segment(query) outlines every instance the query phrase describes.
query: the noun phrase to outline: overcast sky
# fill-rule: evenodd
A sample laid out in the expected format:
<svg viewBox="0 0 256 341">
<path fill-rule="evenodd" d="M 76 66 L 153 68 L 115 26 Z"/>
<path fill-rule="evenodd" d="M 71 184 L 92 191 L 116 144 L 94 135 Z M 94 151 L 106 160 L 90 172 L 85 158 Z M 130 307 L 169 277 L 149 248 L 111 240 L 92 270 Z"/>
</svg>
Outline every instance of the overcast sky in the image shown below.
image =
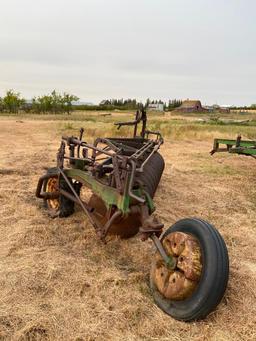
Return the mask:
<svg viewBox="0 0 256 341">
<path fill-rule="evenodd" d="M 49 92 L 53 89 L 75 93 L 82 100 L 96 103 L 105 98 L 125 98 L 130 97 L 144 100 L 148 97 L 156 99 L 182 98 L 201 99 L 203 103 L 236 104 L 249 104 L 256 103 L 256 0 L 250 0 L 25 0 L 0 0 L 0 97 L 9 87 L 19 91 L 27 98 Z"/>
</svg>

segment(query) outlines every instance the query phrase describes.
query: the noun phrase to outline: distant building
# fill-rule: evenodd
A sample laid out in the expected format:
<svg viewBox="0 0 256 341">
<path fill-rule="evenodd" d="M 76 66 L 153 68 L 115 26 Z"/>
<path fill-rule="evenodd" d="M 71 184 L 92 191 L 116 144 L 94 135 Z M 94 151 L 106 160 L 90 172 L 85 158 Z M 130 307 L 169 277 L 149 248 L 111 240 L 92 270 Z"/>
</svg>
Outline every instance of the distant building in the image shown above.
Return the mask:
<svg viewBox="0 0 256 341">
<path fill-rule="evenodd" d="M 202 107 L 200 100 L 186 100 L 182 102 L 181 106 L 175 109 L 175 111 L 188 112 L 199 112 L 206 111 L 206 109 Z"/>
<path fill-rule="evenodd" d="M 99 105 L 102 106 L 109 105 L 112 103 L 108 100 L 102 100 Z"/>
<path fill-rule="evenodd" d="M 210 112 L 216 112 L 225 113 L 229 113 L 230 111 L 230 107 L 232 106 L 226 105 L 221 105 L 216 104 L 209 106 L 205 106 L 205 110 L 206 109 Z"/>
<path fill-rule="evenodd" d="M 164 104 L 160 103 L 156 103 L 156 104 L 151 103 L 147 105 L 149 106 L 147 107 L 148 111 L 159 111 L 163 112 L 164 110 Z"/>
<path fill-rule="evenodd" d="M 74 106 L 84 106 L 82 105 L 87 106 L 93 106 L 95 105 L 91 102 L 79 101 L 72 101 L 71 105 L 72 104 Z"/>
<path fill-rule="evenodd" d="M 230 113 L 230 108 L 225 106 L 225 107 L 220 106 L 219 111 L 219 112 L 224 113 Z"/>
</svg>

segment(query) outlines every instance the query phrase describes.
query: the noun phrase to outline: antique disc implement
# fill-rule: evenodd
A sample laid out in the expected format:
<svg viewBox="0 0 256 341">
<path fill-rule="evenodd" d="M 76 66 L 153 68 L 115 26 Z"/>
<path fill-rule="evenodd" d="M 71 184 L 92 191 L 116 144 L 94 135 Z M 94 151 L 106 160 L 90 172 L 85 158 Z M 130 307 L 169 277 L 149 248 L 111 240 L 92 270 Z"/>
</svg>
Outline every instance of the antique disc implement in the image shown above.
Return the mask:
<svg viewBox="0 0 256 341">
<path fill-rule="evenodd" d="M 242 139 L 241 135 L 238 135 L 236 140 L 224 139 L 215 139 L 214 142 L 212 151 L 209 153 L 212 155 L 217 152 L 228 152 L 230 153 L 243 155 L 250 156 L 254 158 L 256 158 L 256 141 L 248 140 L 242 140 Z M 225 145 L 225 147 L 222 146 Z M 222 147 L 219 146 L 221 145 Z"/>
<path fill-rule="evenodd" d="M 227 251 L 225 243 L 217 230 L 211 224 L 199 219 L 184 219 L 177 222 L 163 233 L 163 225 L 154 215 L 155 208 L 153 198 L 161 178 L 164 168 L 164 160 L 158 150 L 163 143 L 161 133 L 147 130 L 147 116 L 144 110 L 136 111 L 135 121 L 115 123 L 119 129 L 124 125 L 133 127 L 133 138 L 97 138 L 92 145 L 83 140 L 84 129 L 80 129 L 80 137 L 72 137 L 63 136 L 57 155 L 57 167 L 51 168 L 39 179 L 36 192 L 36 196 L 43 199 L 52 217 L 66 217 L 74 213 L 74 204 L 79 204 L 93 226 L 101 240 L 105 241 L 108 236 L 115 235 L 126 238 L 139 234 L 142 240 L 152 240 L 156 250 L 153 259 L 150 276 L 150 284 L 154 300 L 161 309 L 174 318 L 185 321 L 197 320 L 206 316 L 218 305 L 224 294 L 227 285 L 229 268 Z M 139 125 L 141 129 L 138 134 Z"/>
</svg>

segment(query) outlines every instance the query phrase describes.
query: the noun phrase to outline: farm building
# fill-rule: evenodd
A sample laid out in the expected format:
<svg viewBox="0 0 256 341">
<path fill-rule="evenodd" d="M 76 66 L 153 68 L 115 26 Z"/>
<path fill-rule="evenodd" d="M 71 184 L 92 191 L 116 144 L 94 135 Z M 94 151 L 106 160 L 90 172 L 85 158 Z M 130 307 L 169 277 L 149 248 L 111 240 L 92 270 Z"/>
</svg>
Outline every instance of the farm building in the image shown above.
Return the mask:
<svg viewBox="0 0 256 341">
<path fill-rule="evenodd" d="M 98 104 L 101 106 L 107 105 L 111 105 L 111 102 L 108 100 L 103 100 Z"/>
<path fill-rule="evenodd" d="M 153 104 L 155 103 L 152 103 L 148 104 L 148 108 L 147 106 L 148 111 L 159 111 L 163 112 L 164 110 L 164 105 L 161 103 L 157 103 Z"/>
<path fill-rule="evenodd" d="M 230 105 L 226 105 L 220 106 L 216 104 L 209 106 L 205 106 L 205 110 L 206 109 L 210 112 L 215 112 L 226 113 L 230 113 L 230 107 L 231 107 Z"/>
<path fill-rule="evenodd" d="M 175 109 L 175 111 L 190 112 L 199 112 L 206 111 L 206 109 L 202 107 L 200 100 L 186 100 L 184 101 L 183 101 L 181 106 Z"/>
<path fill-rule="evenodd" d="M 220 111 L 218 112 L 225 113 L 230 113 L 230 109 L 231 105 L 220 105 L 218 110 Z"/>
</svg>

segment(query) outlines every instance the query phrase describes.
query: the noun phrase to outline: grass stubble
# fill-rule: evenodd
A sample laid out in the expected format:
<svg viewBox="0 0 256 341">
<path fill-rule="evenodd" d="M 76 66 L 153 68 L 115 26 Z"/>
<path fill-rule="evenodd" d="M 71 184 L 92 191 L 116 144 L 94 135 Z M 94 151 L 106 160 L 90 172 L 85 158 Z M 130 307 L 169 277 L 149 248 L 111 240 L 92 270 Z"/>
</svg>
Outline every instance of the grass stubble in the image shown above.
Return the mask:
<svg viewBox="0 0 256 341">
<path fill-rule="evenodd" d="M 118 133 L 112 128 L 113 120 L 121 118 L 121 114 L 104 117 L 90 113 L 90 118 L 86 123 L 71 117 L 67 120 L 47 118 L 29 117 L 1 117 L 0 122 L 0 272 L 1 300 L 0 307 L 0 340 L 180 340 L 256 340 L 256 258 L 255 253 L 256 221 L 255 217 L 256 197 L 254 188 L 255 174 L 255 160 L 241 156 L 222 154 L 210 157 L 209 152 L 214 137 L 233 137 L 242 131 L 243 136 L 250 138 L 256 130 L 254 126 L 227 126 L 207 124 L 200 124 L 189 117 L 152 117 L 151 129 L 161 129 L 166 139 L 161 151 L 166 161 L 166 167 L 155 198 L 158 216 L 165 224 L 165 229 L 180 218 L 197 216 L 210 221 L 218 228 L 227 243 L 230 259 L 230 278 L 227 292 L 218 309 L 202 321 L 191 323 L 178 322 L 166 315 L 154 305 L 149 288 L 150 257 L 154 254 L 150 242 L 142 243 L 138 237 L 123 241 L 115 239 L 104 245 L 97 238 L 92 227 L 79 209 L 70 217 L 63 219 L 51 219 L 44 210 L 41 201 L 36 199 L 34 195 L 38 177 L 44 173 L 46 167 L 55 166 L 55 157 L 61 134 L 76 134 L 80 125 L 85 127 L 85 140 L 89 141 L 98 135 L 109 136 Z M 128 133 L 127 129 L 120 132 Z"/>
</svg>

